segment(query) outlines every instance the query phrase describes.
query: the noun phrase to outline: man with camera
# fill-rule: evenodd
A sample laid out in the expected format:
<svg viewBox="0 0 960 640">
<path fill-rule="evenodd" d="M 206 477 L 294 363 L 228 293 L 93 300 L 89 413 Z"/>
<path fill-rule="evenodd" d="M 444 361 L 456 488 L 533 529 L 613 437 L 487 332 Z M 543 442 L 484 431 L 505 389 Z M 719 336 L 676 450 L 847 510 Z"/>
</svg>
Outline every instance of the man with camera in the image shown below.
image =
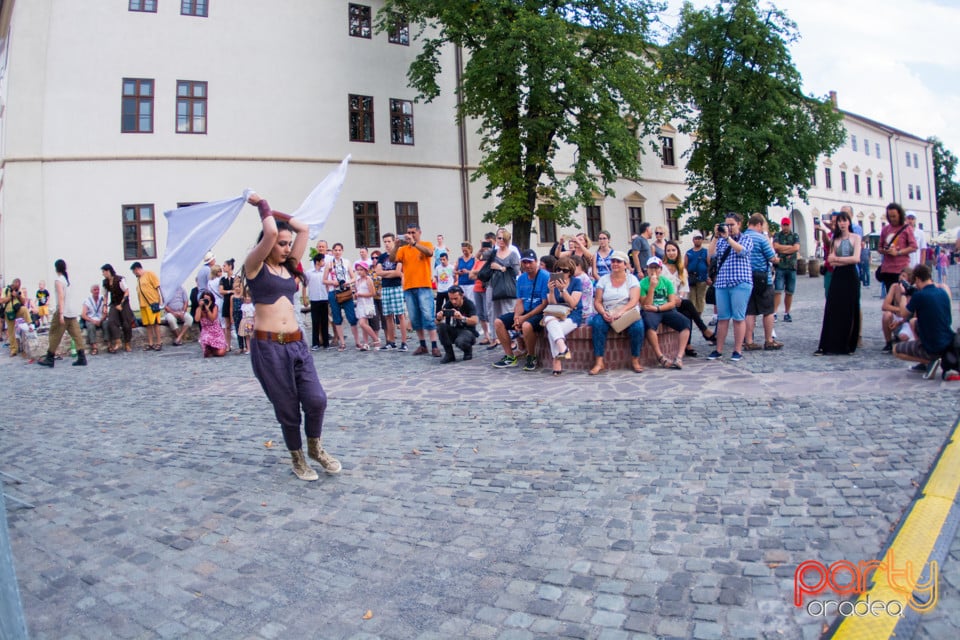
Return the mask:
<svg viewBox="0 0 960 640">
<path fill-rule="evenodd" d="M 458 285 L 454 285 L 447 291 L 448 297 L 443 307 L 436 317 L 438 324 L 438 333 L 440 342 L 444 350 L 444 354 L 440 362 L 444 364 L 456 361 L 454 345 L 462 351 L 464 362 L 473 358 L 472 350 L 478 335 L 476 327 L 479 321 L 475 305 L 465 296 L 462 288 Z"/>
<path fill-rule="evenodd" d="M 441 356 L 437 343 L 434 301 L 432 286 L 432 258 L 434 254 L 434 247 L 430 242 L 421 239 L 421 228 L 415 223 L 409 223 L 404 238 L 390 254 L 390 260 L 400 265 L 402 270 L 405 307 L 412 327 L 416 332 L 419 339 L 419 345 L 412 355 L 422 355 L 428 353 L 425 336 L 428 331 L 431 342 L 431 354 L 435 357 Z"/>
<path fill-rule="evenodd" d="M 897 343 L 892 350 L 898 359 L 919 363 L 915 370 L 926 370 L 925 378 L 932 376 L 939 363 L 940 355 L 953 345 L 954 335 L 949 295 L 945 289 L 938 286 L 933 282 L 931 269 L 926 264 L 918 264 L 913 271 L 913 286 L 906 285 L 901 300 L 899 316 L 909 320 L 916 315 L 916 332 L 918 339 Z"/>
</svg>

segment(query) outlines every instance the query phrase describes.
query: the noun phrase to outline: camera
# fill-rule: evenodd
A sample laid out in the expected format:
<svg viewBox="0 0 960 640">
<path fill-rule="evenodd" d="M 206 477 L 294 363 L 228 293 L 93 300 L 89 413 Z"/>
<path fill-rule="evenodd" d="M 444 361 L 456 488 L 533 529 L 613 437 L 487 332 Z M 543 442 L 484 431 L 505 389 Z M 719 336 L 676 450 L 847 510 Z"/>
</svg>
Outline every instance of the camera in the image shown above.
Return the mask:
<svg viewBox="0 0 960 640">
<path fill-rule="evenodd" d="M 724 236 L 727 232 L 727 228 L 725 224 L 718 224 L 715 228 L 715 233 L 720 236 Z"/>
<path fill-rule="evenodd" d="M 338 279 L 338 288 L 342 290 L 345 289 L 345 280 L 341 279 Z"/>
<path fill-rule="evenodd" d="M 901 279 L 899 282 L 905 296 L 913 296 L 919 290 L 915 286 L 906 281 Z"/>
<path fill-rule="evenodd" d="M 449 309 L 443 309 L 442 312 L 444 317 L 447 318 L 452 318 L 454 314 L 455 310 L 451 308 L 447 308 Z"/>
<path fill-rule="evenodd" d="M 564 274 L 560 273 L 551 273 L 549 279 L 551 282 L 554 281 L 558 281 L 563 280 L 564 276 Z"/>
</svg>

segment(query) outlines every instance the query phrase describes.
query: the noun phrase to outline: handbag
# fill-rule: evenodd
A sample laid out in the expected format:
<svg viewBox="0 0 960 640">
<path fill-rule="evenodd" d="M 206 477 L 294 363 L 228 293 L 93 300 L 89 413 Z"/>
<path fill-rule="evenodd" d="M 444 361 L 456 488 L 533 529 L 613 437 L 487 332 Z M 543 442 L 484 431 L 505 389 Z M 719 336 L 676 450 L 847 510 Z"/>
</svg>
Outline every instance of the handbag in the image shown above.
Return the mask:
<svg viewBox="0 0 960 640">
<path fill-rule="evenodd" d="M 477 280 L 483 283 L 488 283 L 491 279 L 494 272 L 491 267 L 492 257 L 490 255 L 481 267 L 477 274 Z"/>
<path fill-rule="evenodd" d="M 504 271 L 495 271 L 491 280 L 492 288 L 492 300 L 513 299 L 517 298 L 517 285 L 516 278 L 511 267 Z"/>
<path fill-rule="evenodd" d="M 353 299 L 353 293 L 352 289 L 346 288 L 348 289 L 338 290 L 335 293 L 335 298 L 337 302 L 341 304 Z"/>
<path fill-rule="evenodd" d="M 160 304 L 159 302 L 157 303 L 150 303 L 149 307 L 152 313 L 159 313 L 161 308 L 160 309 Z"/>
<path fill-rule="evenodd" d="M 567 305 L 555 304 L 548 304 L 543 311 L 543 315 L 548 316 L 552 316 L 560 320 L 566 319 L 573 310 Z"/>
<path fill-rule="evenodd" d="M 632 324 L 641 319 L 641 314 L 638 308 L 635 306 L 612 322 L 610 326 L 616 333 L 621 333 L 630 327 Z"/>
<path fill-rule="evenodd" d="M 716 304 L 716 290 L 714 285 L 709 285 L 706 291 L 705 296 L 705 303 L 710 305 Z"/>
</svg>

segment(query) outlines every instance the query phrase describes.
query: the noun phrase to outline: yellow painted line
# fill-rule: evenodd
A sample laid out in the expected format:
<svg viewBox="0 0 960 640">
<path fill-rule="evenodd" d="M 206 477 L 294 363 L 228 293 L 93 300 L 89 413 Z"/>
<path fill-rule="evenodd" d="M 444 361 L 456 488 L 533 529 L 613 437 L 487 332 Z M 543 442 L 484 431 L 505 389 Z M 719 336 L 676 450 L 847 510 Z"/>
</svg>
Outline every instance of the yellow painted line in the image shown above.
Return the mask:
<svg viewBox="0 0 960 640">
<path fill-rule="evenodd" d="M 916 501 L 889 548 L 884 561 L 892 559 L 896 569 L 903 570 L 909 564 L 912 568 L 912 579 L 917 580 L 927 564 L 945 522 L 960 491 L 960 441 L 957 437 L 960 430 L 960 419 L 952 429 L 951 440 L 945 447 L 924 487 L 923 497 Z M 882 611 L 880 615 L 846 616 L 831 637 L 835 640 L 886 640 L 894 636 L 896 626 L 902 618 Z M 914 615 L 908 604 L 911 594 L 897 590 L 889 584 L 885 574 L 878 570 L 873 576 L 874 586 L 858 598 L 857 603 L 865 603 L 860 607 L 865 608 L 867 599 L 872 603 L 881 602 L 899 602 L 905 615 Z M 927 604 L 932 608 L 936 606 L 935 601 Z M 939 569 L 936 577 L 939 583 Z"/>
</svg>

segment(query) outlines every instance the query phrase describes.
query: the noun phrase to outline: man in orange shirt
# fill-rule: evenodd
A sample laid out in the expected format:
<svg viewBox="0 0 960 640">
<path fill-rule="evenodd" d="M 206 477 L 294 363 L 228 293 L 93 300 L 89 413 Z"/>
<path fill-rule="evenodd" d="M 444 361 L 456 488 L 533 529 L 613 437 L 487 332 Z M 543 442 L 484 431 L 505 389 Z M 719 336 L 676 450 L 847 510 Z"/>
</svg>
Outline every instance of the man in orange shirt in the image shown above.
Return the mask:
<svg viewBox="0 0 960 640">
<path fill-rule="evenodd" d="M 428 352 L 424 335 L 425 331 L 429 331 L 432 357 L 441 357 L 437 342 L 437 332 L 434 314 L 434 302 L 432 286 L 432 257 L 434 253 L 433 244 L 421 239 L 421 228 L 416 224 L 412 223 L 407 226 L 405 238 L 399 239 L 391 255 L 391 260 L 402 266 L 404 298 L 409 320 L 419 339 L 419 345 L 412 355 L 422 355 Z"/>
</svg>

